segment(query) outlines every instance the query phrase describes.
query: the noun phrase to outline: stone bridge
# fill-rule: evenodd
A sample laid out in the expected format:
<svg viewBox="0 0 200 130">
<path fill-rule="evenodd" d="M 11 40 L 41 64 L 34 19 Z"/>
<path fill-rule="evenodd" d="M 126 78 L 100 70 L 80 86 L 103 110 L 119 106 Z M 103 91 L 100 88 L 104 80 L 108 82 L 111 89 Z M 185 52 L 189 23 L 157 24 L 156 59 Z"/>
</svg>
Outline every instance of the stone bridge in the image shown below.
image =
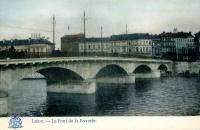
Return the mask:
<svg viewBox="0 0 200 130">
<path fill-rule="evenodd" d="M 85 85 L 78 86 L 77 84 L 73 86 L 73 90 L 65 90 L 63 86 L 59 87 L 62 89 L 58 90 L 55 87 L 48 90 L 55 92 L 61 92 L 84 93 L 94 93 L 96 88 L 95 84 L 97 81 L 110 82 L 116 82 L 120 81 L 126 83 L 134 83 L 136 77 L 160 77 L 160 70 L 168 71 L 172 71 L 172 61 L 164 60 L 144 59 L 134 58 L 130 58 L 92 57 L 63 57 L 61 58 L 51 58 L 29 59 L 18 59 L 0 60 L 0 90 L 9 92 L 8 91 L 13 88 L 11 87 L 15 84 L 22 79 L 33 73 L 37 72 L 43 75 L 47 78 L 51 77 L 52 72 L 57 72 L 57 74 L 66 76 L 70 80 L 78 80 L 82 81 Z M 64 74 L 61 73 L 63 72 L 59 70 L 64 70 Z M 112 78 L 108 80 L 107 76 Z"/>
</svg>

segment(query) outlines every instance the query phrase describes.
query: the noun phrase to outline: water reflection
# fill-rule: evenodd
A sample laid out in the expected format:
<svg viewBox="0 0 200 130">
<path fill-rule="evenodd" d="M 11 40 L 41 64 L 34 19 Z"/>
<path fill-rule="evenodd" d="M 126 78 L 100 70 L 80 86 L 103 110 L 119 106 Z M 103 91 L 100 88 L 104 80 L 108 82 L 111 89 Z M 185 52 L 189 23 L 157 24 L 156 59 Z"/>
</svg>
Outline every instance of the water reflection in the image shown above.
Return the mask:
<svg viewBox="0 0 200 130">
<path fill-rule="evenodd" d="M 98 89 L 96 95 L 97 108 L 96 115 L 120 115 L 124 113 L 128 110 L 131 103 L 131 100 L 130 100 L 134 93 L 134 85 L 129 85 L 105 84 L 98 84 Z"/>
<path fill-rule="evenodd" d="M 47 98 L 46 87 L 47 85 L 45 80 L 22 80 L 18 83 L 17 83 L 9 93 L 8 104 L 9 111 L 9 115 L 18 114 L 16 115 L 27 116 L 43 116 L 46 108 L 46 96 Z"/>
<path fill-rule="evenodd" d="M 142 94 L 146 92 L 151 91 L 152 87 L 153 80 L 156 80 L 154 79 L 150 79 L 152 80 L 146 79 L 136 79 L 135 82 L 135 87 L 137 96 L 144 96 Z"/>
<path fill-rule="evenodd" d="M 95 95 L 93 94 L 88 95 L 86 94 L 66 94 L 48 93 L 48 99 L 46 115 L 49 116 L 88 116 L 95 115 L 96 108 Z"/>
<path fill-rule="evenodd" d="M 199 79 L 191 78 L 162 78 L 157 80 L 151 79 L 144 79 L 136 80 L 135 85 L 105 84 L 97 84 L 98 88 L 96 94 L 86 95 L 88 94 L 73 94 L 49 93 L 47 94 L 46 90 L 47 85 L 45 80 L 22 80 L 20 83 L 13 87 L 12 91 L 9 94 L 9 115 L 16 114 L 23 116 L 117 116 L 135 116 L 139 115 L 150 116 L 157 116 L 182 115 L 180 116 L 189 115 L 200 115 L 200 89 L 199 85 L 200 81 Z"/>
</svg>

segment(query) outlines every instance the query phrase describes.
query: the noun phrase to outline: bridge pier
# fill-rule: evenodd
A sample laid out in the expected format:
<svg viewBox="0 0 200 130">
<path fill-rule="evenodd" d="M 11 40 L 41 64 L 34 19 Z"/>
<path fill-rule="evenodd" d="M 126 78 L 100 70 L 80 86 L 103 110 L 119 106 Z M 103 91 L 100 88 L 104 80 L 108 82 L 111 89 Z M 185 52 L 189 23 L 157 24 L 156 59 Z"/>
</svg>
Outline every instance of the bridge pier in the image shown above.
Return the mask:
<svg viewBox="0 0 200 130">
<path fill-rule="evenodd" d="M 8 112 L 8 94 L 4 92 L 0 91 L 0 116 L 7 116 Z"/>
<path fill-rule="evenodd" d="M 135 74 L 135 78 L 160 78 L 160 74 L 161 76 L 160 71 L 154 71 L 150 73 L 137 73 Z"/>
<path fill-rule="evenodd" d="M 0 68 L 0 91 L 8 92 L 10 90 L 13 83 L 12 76 L 12 72 L 11 71 L 13 70 L 1 70 Z"/>
<path fill-rule="evenodd" d="M 113 84 L 134 84 L 135 82 L 135 75 L 131 74 L 130 74 L 126 76 L 111 77 L 102 77 L 97 79 L 96 82 L 99 83 L 107 83 L 110 84 L 108 83 Z"/>
<path fill-rule="evenodd" d="M 47 92 L 58 93 L 67 93 L 82 94 L 94 94 L 96 91 L 96 81 L 93 79 L 86 79 L 88 80 L 78 82 L 74 82 L 62 83 L 64 84 L 60 83 L 49 85 L 48 84 L 47 91 Z"/>
</svg>

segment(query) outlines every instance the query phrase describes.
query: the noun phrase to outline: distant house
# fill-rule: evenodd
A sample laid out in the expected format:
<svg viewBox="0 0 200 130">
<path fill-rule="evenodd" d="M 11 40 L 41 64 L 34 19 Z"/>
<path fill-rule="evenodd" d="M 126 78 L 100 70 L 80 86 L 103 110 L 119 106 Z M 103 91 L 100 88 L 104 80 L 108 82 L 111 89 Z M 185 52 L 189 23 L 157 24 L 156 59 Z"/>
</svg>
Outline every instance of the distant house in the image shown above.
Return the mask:
<svg viewBox="0 0 200 130">
<path fill-rule="evenodd" d="M 189 47 L 194 46 L 194 36 L 192 36 L 191 32 L 187 33 L 188 32 L 179 32 L 175 33 L 167 32 L 168 33 L 163 32 L 161 35 L 160 33 L 160 37 L 164 40 L 166 40 L 175 41 L 176 49 L 178 49 L 184 47 Z"/>
<path fill-rule="evenodd" d="M 107 53 L 111 53 L 111 47 L 110 38 L 87 38 L 85 39 L 80 41 L 79 44 L 79 52 L 82 53 L 84 52 L 89 53 L 98 54 Z"/>
<path fill-rule="evenodd" d="M 13 46 L 16 51 L 19 52 L 24 52 L 36 54 L 40 55 L 41 54 L 46 53 L 50 53 L 54 50 L 55 46 L 56 45 L 47 40 L 42 38 L 38 39 L 22 39 L 4 40 L 0 41 L 0 51 L 7 50 L 12 46 Z"/>
<path fill-rule="evenodd" d="M 153 43 L 154 45 L 152 49 L 153 50 L 152 55 L 154 58 L 158 58 L 171 59 L 175 59 L 176 57 L 176 50 L 175 41 L 167 40 L 160 39 L 157 39 L 153 40 Z"/>
<path fill-rule="evenodd" d="M 195 34 L 195 41 L 197 54 L 197 59 L 200 59 L 200 32 L 199 32 Z"/>
<path fill-rule="evenodd" d="M 95 38 L 86 38 L 80 41 L 79 44 L 79 52 L 93 53 L 93 54 L 96 53 L 96 55 L 101 54 L 99 53 L 110 54 L 124 55 L 135 56 L 142 56 L 151 57 L 152 55 L 152 48 L 153 44 L 152 39 L 154 38 L 153 36 L 148 34 L 149 33 L 136 33 L 132 34 L 128 34 L 112 35 L 111 37 Z"/>
<path fill-rule="evenodd" d="M 166 49 L 173 51 L 169 53 L 174 53 L 174 49 L 173 49 L 175 45 L 175 47 L 176 59 L 179 60 L 193 60 L 195 59 L 196 51 L 195 47 L 194 36 L 190 33 L 192 32 L 186 33 L 188 32 L 176 32 L 178 33 L 166 32 L 168 33 L 163 32 L 163 33 L 159 35 L 161 40 L 160 43 L 162 45 L 167 43 L 165 43 L 167 40 L 168 47 L 164 46 Z"/>
<path fill-rule="evenodd" d="M 154 36 L 147 33 L 135 33 L 131 34 L 127 34 L 117 35 L 112 35 L 111 37 L 112 51 L 113 53 L 126 54 L 133 56 L 144 56 L 151 57 L 152 55 L 152 48 L 153 44 L 152 40 L 155 38 Z"/>
<path fill-rule="evenodd" d="M 61 38 L 61 50 L 62 52 L 71 53 L 78 53 L 79 51 L 79 44 L 84 38 L 85 37 L 84 34 L 75 34 L 73 35 L 65 35 L 62 37 Z"/>
</svg>

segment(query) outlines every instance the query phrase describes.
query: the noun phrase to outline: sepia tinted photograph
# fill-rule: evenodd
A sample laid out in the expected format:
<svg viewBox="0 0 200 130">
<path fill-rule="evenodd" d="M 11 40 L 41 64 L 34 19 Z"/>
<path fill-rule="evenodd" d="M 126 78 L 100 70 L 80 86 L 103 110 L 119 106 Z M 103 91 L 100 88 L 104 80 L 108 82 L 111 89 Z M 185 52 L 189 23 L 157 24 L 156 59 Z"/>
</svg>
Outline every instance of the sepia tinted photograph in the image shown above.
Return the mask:
<svg viewBox="0 0 200 130">
<path fill-rule="evenodd" d="M 199 14 L 200 10 L 200 0 L 11 0 L 0 0 L 0 118 L 7 117 L 59 117 L 122 116 L 200 116 L 200 18 Z"/>
</svg>

